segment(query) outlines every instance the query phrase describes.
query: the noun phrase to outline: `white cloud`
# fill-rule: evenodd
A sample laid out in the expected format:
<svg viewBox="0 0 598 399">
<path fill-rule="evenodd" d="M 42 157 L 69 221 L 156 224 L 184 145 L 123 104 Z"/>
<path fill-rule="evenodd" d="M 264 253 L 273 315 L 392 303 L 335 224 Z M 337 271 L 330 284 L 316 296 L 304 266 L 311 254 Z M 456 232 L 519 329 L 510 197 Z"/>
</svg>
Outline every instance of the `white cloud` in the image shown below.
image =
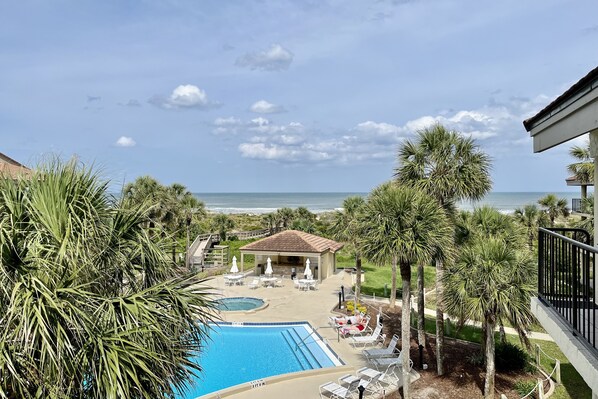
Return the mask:
<svg viewBox="0 0 598 399">
<path fill-rule="evenodd" d="M 219 126 L 237 126 L 241 124 L 241 120 L 231 116 L 231 117 L 224 118 L 220 117 L 218 118 L 214 121 L 214 125 Z"/>
<path fill-rule="evenodd" d="M 398 147 L 405 139 L 412 137 L 417 131 L 437 123 L 475 139 L 482 149 L 494 157 L 500 157 L 506 154 L 512 155 L 512 151 L 523 151 L 530 141 L 522 126 L 521 121 L 535 112 L 546 102 L 542 96 L 534 99 L 512 98 L 503 103 L 491 101 L 488 105 L 473 109 L 440 112 L 436 115 L 426 115 L 398 124 L 369 120 L 359 123 L 350 129 L 323 131 L 306 127 L 298 122 L 279 124 L 263 117 L 254 118 L 247 122 L 235 125 L 234 129 L 241 129 L 251 135 L 243 139 L 237 148 L 243 157 L 278 162 L 307 163 L 333 163 L 337 164 L 382 162 L 393 164 Z"/>
<path fill-rule="evenodd" d="M 157 96 L 152 97 L 148 102 L 163 109 L 204 109 L 211 108 L 221 105 L 217 103 L 209 100 L 205 91 L 194 85 L 189 84 L 185 85 L 180 85 L 174 89 L 172 93 L 167 97 Z"/>
<path fill-rule="evenodd" d="M 306 146 L 295 147 L 268 143 L 241 143 L 238 148 L 242 156 L 248 158 L 262 160 L 267 160 L 291 162 L 316 161 L 323 161 L 331 159 L 331 155 L 325 152 Z"/>
<path fill-rule="evenodd" d="M 247 53 L 237 59 L 235 65 L 242 67 L 246 67 L 252 70 L 275 71 L 284 70 L 288 69 L 293 60 L 294 56 L 292 52 L 278 44 L 272 44 L 268 49 L 261 51 Z"/>
<path fill-rule="evenodd" d="M 351 132 L 356 140 L 374 142 L 384 144 L 395 144 L 401 142 L 406 135 L 408 130 L 402 127 L 387 123 L 379 123 L 372 121 L 366 121 L 359 124 L 353 128 L 353 132 Z"/>
<path fill-rule="evenodd" d="M 116 146 L 121 147 L 133 147 L 137 144 L 136 143 L 133 139 L 133 138 L 125 136 L 121 136 L 115 143 Z"/>
<path fill-rule="evenodd" d="M 269 114 L 286 112 L 283 106 L 272 104 L 265 100 L 260 100 L 251 105 L 250 110 L 253 112 L 263 114 Z"/>
</svg>

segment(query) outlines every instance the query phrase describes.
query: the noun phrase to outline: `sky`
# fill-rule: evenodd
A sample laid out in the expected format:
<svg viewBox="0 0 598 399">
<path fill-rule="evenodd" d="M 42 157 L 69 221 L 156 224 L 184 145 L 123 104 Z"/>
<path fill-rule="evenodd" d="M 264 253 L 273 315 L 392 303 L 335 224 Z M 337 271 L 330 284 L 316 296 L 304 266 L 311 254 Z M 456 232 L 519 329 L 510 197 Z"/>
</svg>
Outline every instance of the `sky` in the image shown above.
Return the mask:
<svg viewBox="0 0 598 399">
<path fill-rule="evenodd" d="M 595 0 L 502 0 L 497 2 L 456 0 L 288 1 L 183 1 L 63 0 L 49 1 L 0 2 L 0 152 L 32 167 L 56 155 L 66 160 L 74 156 L 83 163 L 96 166 L 115 188 L 142 175 L 152 175 L 164 184 L 181 183 L 194 192 L 366 192 L 392 177 L 398 147 L 424 127 L 438 122 L 471 138 L 492 158 L 494 191 L 565 191 L 566 165 L 571 162 L 568 143 L 536 155 L 522 121 L 549 103 L 598 64 L 598 24 L 595 18 L 598 6 Z"/>
</svg>

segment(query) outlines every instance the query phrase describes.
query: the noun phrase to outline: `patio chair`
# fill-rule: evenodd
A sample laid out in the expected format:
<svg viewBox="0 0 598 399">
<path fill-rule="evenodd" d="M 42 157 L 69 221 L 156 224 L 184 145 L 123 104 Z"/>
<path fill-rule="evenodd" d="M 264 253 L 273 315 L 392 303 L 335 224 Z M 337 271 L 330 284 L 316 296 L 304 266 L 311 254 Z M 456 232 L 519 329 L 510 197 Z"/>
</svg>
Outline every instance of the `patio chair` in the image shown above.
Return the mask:
<svg viewBox="0 0 598 399">
<path fill-rule="evenodd" d="M 331 381 L 326 383 L 319 386 L 320 398 L 327 398 L 338 399 L 353 398 L 353 393 L 349 389 L 345 388 L 334 382 Z"/>
<path fill-rule="evenodd" d="M 241 279 L 237 279 L 235 282 L 236 285 L 244 285 L 244 278 L 239 278 Z"/>
<path fill-rule="evenodd" d="M 228 276 L 224 276 L 224 282 L 225 286 L 232 286 L 234 284 L 233 280 L 229 279 Z"/>
<path fill-rule="evenodd" d="M 294 279 L 294 287 L 300 290 L 306 290 L 306 285 L 301 283 L 298 279 Z"/>
<path fill-rule="evenodd" d="M 346 388 L 350 391 L 352 392 L 356 390 L 359 385 L 361 378 L 350 374 L 348 374 L 343 376 L 338 379 L 338 384 L 345 387 Z"/>
<path fill-rule="evenodd" d="M 385 335 L 381 334 L 382 330 L 382 326 L 379 322 L 371 335 L 365 336 L 355 336 L 351 337 L 351 342 L 350 342 L 352 346 L 357 347 L 358 345 L 362 345 L 364 347 L 368 345 L 374 345 L 384 341 Z"/>
<path fill-rule="evenodd" d="M 259 278 L 254 278 L 251 283 L 248 284 L 248 287 L 251 289 L 257 289 L 259 287 L 260 283 L 260 282 Z"/>
<path fill-rule="evenodd" d="M 389 366 L 389 365 L 393 364 L 398 367 L 402 367 L 402 359 L 403 351 L 400 351 L 398 356 L 394 357 L 389 357 L 377 358 L 371 359 L 371 363 L 378 369 Z M 409 358 L 409 372 L 413 366 L 413 360 Z"/>
<path fill-rule="evenodd" d="M 368 359 L 383 357 L 390 357 L 394 356 L 395 352 L 396 346 L 399 340 L 399 336 L 396 334 L 394 334 L 389 344 L 386 348 L 381 348 L 367 349 L 362 351 L 363 355 Z"/>
<path fill-rule="evenodd" d="M 377 383 L 380 388 L 391 387 L 399 387 L 399 381 L 401 381 L 401 377 L 396 374 L 396 363 L 393 363 L 388 366 L 384 372 L 381 372 L 381 374 L 377 381 Z M 357 376 L 361 378 L 363 376 L 373 375 L 375 373 L 380 371 L 366 367 L 363 367 L 357 371 Z"/>
<path fill-rule="evenodd" d="M 352 390 L 351 387 L 355 389 L 360 386 L 361 386 L 367 390 L 365 391 L 373 394 L 377 392 L 380 387 L 378 383 L 379 378 L 383 375 L 381 372 L 374 370 L 371 372 L 365 372 L 361 368 L 362 373 L 356 376 L 348 374 L 339 378 L 339 385 L 347 384 L 348 385 L 347 389 Z"/>
<path fill-rule="evenodd" d="M 275 280 L 275 287 L 282 287 L 284 286 L 282 278 Z"/>
</svg>

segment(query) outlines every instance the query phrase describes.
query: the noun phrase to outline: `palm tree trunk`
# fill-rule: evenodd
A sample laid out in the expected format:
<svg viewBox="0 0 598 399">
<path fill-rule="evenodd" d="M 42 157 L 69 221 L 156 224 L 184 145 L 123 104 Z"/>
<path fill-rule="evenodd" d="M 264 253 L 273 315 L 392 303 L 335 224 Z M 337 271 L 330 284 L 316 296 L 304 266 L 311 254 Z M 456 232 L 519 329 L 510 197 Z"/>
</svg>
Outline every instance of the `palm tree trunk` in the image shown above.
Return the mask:
<svg viewBox="0 0 598 399">
<path fill-rule="evenodd" d="M 356 274 L 355 295 L 355 301 L 356 307 L 359 303 L 360 297 L 361 284 L 362 266 L 361 258 L 360 254 L 356 252 L 355 256 L 356 270 Z"/>
<path fill-rule="evenodd" d="M 391 291 L 389 300 L 390 304 L 390 306 L 389 304 L 390 309 L 394 309 L 396 302 L 396 289 L 397 267 L 397 260 L 396 256 L 392 258 L 391 279 Z"/>
<path fill-rule="evenodd" d="M 486 343 L 486 373 L 484 391 L 484 399 L 494 399 L 495 383 L 495 374 L 496 370 L 495 365 L 495 348 L 494 335 L 493 333 L 495 325 L 495 321 L 493 320 L 493 316 L 487 316 L 485 321 L 486 325 L 487 332 Z"/>
<path fill-rule="evenodd" d="M 424 267 L 423 263 L 418 264 L 417 278 L 418 300 L 418 316 L 417 320 L 418 336 L 418 341 L 419 345 L 426 345 L 425 323 L 424 282 Z"/>
<path fill-rule="evenodd" d="M 444 374 L 443 360 L 444 346 L 444 315 L 443 308 L 444 310 L 443 297 L 443 284 L 442 280 L 443 276 L 443 264 L 442 260 L 436 260 L 436 295 L 437 299 L 436 310 L 436 347 L 437 369 L 437 374 L 440 376 Z"/>
<path fill-rule="evenodd" d="M 402 298 L 401 321 L 401 350 L 403 354 L 401 368 L 402 366 L 403 395 L 403 399 L 410 399 L 410 372 L 409 368 L 410 352 L 410 340 L 411 336 L 410 329 L 410 317 L 411 313 L 410 302 L 410 289 L 411 271 L 410 264 L 402 262 L 400 267 L 402 280 Z"/>
<path fill-rule="evenodd" d="M 176 239 L 173 239 L 172 248 L 172 258 L 174 264 L 175 262 L 175 265 L 177 261 L 176 256 Z"/>
<path fill-rule="evenodd" d="M 487 326 L 485 322 L 482 323 L 481 339 L 480 343 L 481 347 L 480 352 L 484 355 L 483 364 L 486 365 L 486 355 L 487 335 Z"/>
</svg>

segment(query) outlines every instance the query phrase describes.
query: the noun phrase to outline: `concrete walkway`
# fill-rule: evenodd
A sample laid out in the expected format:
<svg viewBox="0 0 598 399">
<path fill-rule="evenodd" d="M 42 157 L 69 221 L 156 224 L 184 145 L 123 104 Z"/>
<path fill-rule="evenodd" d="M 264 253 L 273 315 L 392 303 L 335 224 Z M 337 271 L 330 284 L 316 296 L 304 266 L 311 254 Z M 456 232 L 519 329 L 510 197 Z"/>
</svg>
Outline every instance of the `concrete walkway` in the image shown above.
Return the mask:
<svg viewBox="0 0 598 399">
<path fill-rule="evenodd" d="M 338 291 L 340 286 L 349 284 L 350 276 L 343 272 L 339 272 L 322 282 L 317 291 L 301 291 L 294 288 L 291 280 L 284 280 L 284 287 L 251 289 L 246 285 L 252 280 L 253 276 L 248 276 L 243 286 L 225 286 L 223 277 L 219 276 L 211 280 L 211 285 L 224 297 L 247 296 L 262 298 L 268 303 L 268 307 L 259 311 L 246 313 L 234 312 L 221 312 L 224 321 L 253 322 L 271 322 L 308 321 L 328 343 L 340 358 L 345 362 L 346 366 L 325 369 L 295 374 L 298 378 L 281 381 L 275 378 L 266 380 L 266 385 L 236 393 L 232 389 L 221 391 L 217 394 L 208 394 L 201 398 L 222 398 L 241 399 L 258 397 L 263 398 L 319 398 L 318 387 L 322 384 L 331 381 L 337 381 L 339 377 L 349 373 L 354 374 L 356 370 L 367 365 L 360 349 L 355 349 L 342 339 L 338 340 L 337 332 L 328 325 L 328 317 L 334 314 L 331 311 L 338 302 Z M 412 378 L 417 377 L 416 372 Z"/>
</svg>

